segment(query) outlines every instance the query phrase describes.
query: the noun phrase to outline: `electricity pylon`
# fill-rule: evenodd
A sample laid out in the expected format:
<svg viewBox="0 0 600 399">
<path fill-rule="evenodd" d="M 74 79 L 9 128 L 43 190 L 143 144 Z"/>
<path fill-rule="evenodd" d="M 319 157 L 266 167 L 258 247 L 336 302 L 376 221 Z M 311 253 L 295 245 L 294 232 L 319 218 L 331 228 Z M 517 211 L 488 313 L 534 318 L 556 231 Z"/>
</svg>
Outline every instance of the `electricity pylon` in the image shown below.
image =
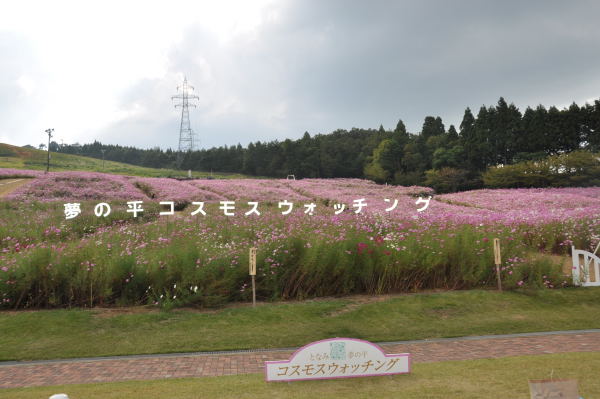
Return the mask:
<svg viewBox="0 0 600 399">
<path fill-rule="evenodd" d="M 189 117 L 189 106 L 196 107 L 196 105 L 192 102 L 200 98 L 193 94 L 194 88 L 187 83 L 187 78 L 184 77 L 183 85 L 177 87 L 179 94 L 172 96 L 172 100 L 180 100 L 175 105 L 176 108 L 181 107 L 182 111 L 181 116 L 178 151 L 176 161 L 177 169 L 181 167 L 185 153 L 193 151 L 195 148 L 195 136 L 193 130 L 191 129 Z"/>
</svg>

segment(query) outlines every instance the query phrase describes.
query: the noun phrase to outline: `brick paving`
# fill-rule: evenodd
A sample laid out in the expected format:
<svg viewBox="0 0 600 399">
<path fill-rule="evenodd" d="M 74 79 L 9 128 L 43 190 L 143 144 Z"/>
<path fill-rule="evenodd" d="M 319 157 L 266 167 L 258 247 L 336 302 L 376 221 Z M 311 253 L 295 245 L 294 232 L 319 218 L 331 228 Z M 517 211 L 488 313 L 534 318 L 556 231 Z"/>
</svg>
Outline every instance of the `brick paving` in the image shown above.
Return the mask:
<svg viewBox="0 0 600 399">
<path fill-rule="evenodd" d="M 191 377 L 218 376 L 237 374 L 262 373 L 265 360 L 286 360 L 294 350 L 274 350 L 274 351 L 196 354 L 155 355 L 31 362 L 8 362 L 0 363 L 0 388 L 10 388 L 70 384 Z M 379 344 L 388 353 L 412 353 L 412 362 L 430 362 L 454 360 L 461 360 L 555 353 L 600 351 L 600 331 L 583 331 L 536 334 L 518 334 L 503 336 L 470 337 L 464 338 L 401 342 Z"/>
</svg>

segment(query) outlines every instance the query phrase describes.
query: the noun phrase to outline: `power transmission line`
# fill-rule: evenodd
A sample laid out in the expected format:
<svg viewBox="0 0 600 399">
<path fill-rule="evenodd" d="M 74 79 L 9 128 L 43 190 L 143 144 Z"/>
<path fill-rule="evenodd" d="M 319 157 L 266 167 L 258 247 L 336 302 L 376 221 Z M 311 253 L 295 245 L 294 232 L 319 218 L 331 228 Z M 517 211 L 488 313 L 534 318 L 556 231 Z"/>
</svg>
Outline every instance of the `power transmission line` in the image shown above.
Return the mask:
<svg viewBox="0 0 600 399">
<path fill-rule="evenodd" d="M 182 111 L 181 116 L 178 151 L 176 161 L 177 168 L 180 169 L 185 154 L 192 151 L 196 148 L 195 135 L 191 127 L 189 117 L 189 106 L 196 107 L 196 105 L 192 102 L 199 99 L 199 97 L 193 94 L 194 88 L 187 83 L 187 78 L 185 77 L 182 85 L 177 87 L 179 93 L 171 97 L 174 100 L 178 100 L 175 105 L 176 108 L 181 107 Z"/>
</svg>

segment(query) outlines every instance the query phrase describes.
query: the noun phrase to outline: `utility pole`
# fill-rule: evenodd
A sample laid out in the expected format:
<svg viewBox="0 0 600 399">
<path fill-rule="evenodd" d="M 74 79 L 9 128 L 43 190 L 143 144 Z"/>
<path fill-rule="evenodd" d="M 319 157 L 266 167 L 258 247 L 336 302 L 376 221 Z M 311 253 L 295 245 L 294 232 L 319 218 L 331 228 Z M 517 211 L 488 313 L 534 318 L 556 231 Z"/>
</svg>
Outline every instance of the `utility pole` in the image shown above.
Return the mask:
<svg viewBox="0 0 600 399">
<path fill-rule="evenodd" d="M 102 157 L 102 168 L 104 172 L 105 169 L 105 149 L 101 149 Z"/>
<path fill-rule="evenodd" d="M 189 102 L 200 98 L 192 93 L 195 88 L 187 83 L 187 78 L 184 77 L 184 81 L 182 86 L 178 86 L 177 89 L 180 93 L 171 97 L 174 100 L 180 100 L 180 102 L 176 103 L 175 107 L 181 107 L 182 110 L 181 117 L 179 139 L 178 152 L 176 160 L 177 168 L 179 169 L 183 161 L 184 153 L 190 152 L 195 149 L 194 137 L 194 133 L 191 128 L 189 117 L 189 106 L 196 107 L 196 105 Z"/>
<path fill-rule="evenodd" d="M 52 128 L 48 128 L 50 129 L 46 129 L 45 131 L 48 135 L 47 161 L 47 168 L 46 173 L 50 172 L 49 171 L 50 153 L 50 142 L 54 129 Z"/>
</svg>

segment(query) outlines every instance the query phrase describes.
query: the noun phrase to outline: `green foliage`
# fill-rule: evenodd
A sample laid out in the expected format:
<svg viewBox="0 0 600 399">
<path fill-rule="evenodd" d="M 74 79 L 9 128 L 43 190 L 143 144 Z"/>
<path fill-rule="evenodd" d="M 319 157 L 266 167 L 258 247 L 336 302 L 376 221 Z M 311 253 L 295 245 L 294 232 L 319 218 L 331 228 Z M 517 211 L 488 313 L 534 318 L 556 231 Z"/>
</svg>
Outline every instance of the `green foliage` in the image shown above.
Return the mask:
<svg viewBox="0 0 600 399">
<path fill-rule="evenodd" d="M 503 272 L 503 284 L 512 287 L 518 286 L 520 281 L 529 281 L 530 288 L 552 288 L 564 278 L 562 274 L 562 265 L 546 257 L 533 257 L 533 258 L 517 267 L 511 267 L 519 263 L 519 259 L 513 259 L 507 264 L 511 265 L 509 272 Z M 562 285 L 564 285 L 564 279 Z"/>
<path fill-rule="evenodd" d="M 416 171 L 406 172 L 399 171 L 394 174 L 394 183 L 400 185 L 405 186 L 422 185 L 424 173 L 420 171 Z"/>
<path fill-rule="evenodd" d="M 364 173 L 367 178 L 376 182 L 381 183 L 386 182 L 389 178 L 389 173 L 383 169 L 379 163 L 372 161 L 365 166 Z"/>
<path fill-rule="evenodd" d="M 521 162 L 513 165 L 507 165 L 489 168 L 483 175 L 484 182 L 487 187 L 496 188 L 525 187 L 568 187 L 591 186 L 600 185 L 600 166 L 599 155 L 585 151 L 577 151 L 569 153 L 550 156 L 542 160 Z"/>
<path fill-rule="evenodd" d="M 445 132 L 445 128 L 443 124 L 442 119 L 439 117 L 436 118 L 432 116 L 426 116 L 421 130 L 421 134 L 425 140 L 433 136 L 443 135 Z"/>
<path fill-rule="evenodd" d="M 403 149 L 404 155 L 401 161 L 402 169 L 398 172 L 403 172 L 407 173 L 412 172 L 422 172 L 425 168 L 425 155 L 421 151 L 419 146 L 415 139 L 413 139 L 406 144 Z"/>
<path fill-rule="evenodd" d="M 456 145 L 450 148 L 444 147 L 440 147 L 435 150 L 433 154 L 432 167 L 436 169 L 445 167 L 458 168 L 464 163 L 464 148 L 460 145 Z"/>
<path fill-rule="evenodd" d="M 425 184 L 434 189 L 438 193 L 447 193 L 471 189 L 477 186 L 479 182 L 475 179 L 473 179 L 469 171 L 467 170 L 448 167 L 443 167 L 440 169 L 433 169 L 426 171 L 426 177 Z"/>
<path fill-rule="evenodd" d="M 398 139 L 407 138 L 408 138 L 408 134 L 405 125 L 402 120 L 399 120 L 396 127 L 394 131 L 395 134 Z"/>
<path fill-rule="evenodd" d="M 336 130 L 328 134 L 310 134 L 306 132 L 298 140 L 291 140 L 249 143 L 245 148 L 239 144 L 190 152 L 184 155 L 181 169 L 208 172 L 219 171 L 219 177 L 226 177 L 232 173 L 283 178 L 291 174 L 299 178 L 368 178 L 381 183 L 387 183 L 423 185 L 426 181 L 425 171 L 444 167 L 467 170 L 472 178 L 490 168 L 500 165 L 510 165 L 528 160 L 538 160 L 549 155 L 562 154 L 584 149 L 595 152 L 600 152 L 600 100 L 581 106 L 573 104 L 563 109 L 539 105 L 535 108 L 528 107 L 523 113 L 513 104 L 501 97 L 494 106 L 481 106 L 475 116 L 469 107 L 465 110 L 459 131 L 451 125 L 447 132 L 441 117 L 425 116 L 421 131 L 416 134 L 409 133 L 401 119 L 392 132 L 381 126 L 377 129 Z M 101 159 L 106 158 L 106 172 L 150 176 L 183 176 L 185 172 L 168 169 L 148 169 L 153 168 L 173 168 L 178 153 L 170 149 L 143 149 L 95 143 L 81 145 L 77 144 L 59 146 L 51 142 L 52 170 L 104 170 Z M 0 167 L 44 169 L 46 152 L 0 145 Z M 553 183 L 535 177 L 520 179 L 515 173 L 499 178 L 503 187 L 527 187 Z M 86 155 L 77 158 L 68 154 Z"/>
<path fill-rule="evenodd" d="M 381 142 L 373 152 L 372 161 L 365 166 L 364 172 L 365 176 L 377 182 L 389 182 L 395 171 L 399 170 L 402 157 L 402 149 L 399 142 L 394 139 L 386 139 Z"/>
<path fill-rule="evenodd" d="M 51 152 L 50 171 L 91 171 L 125 175 L 149 177 L 187 177 L 187 171 L 169 169 L 167 163 L 159 164 L 135 166 L 135 159 L 120 155 L 117 159 L 102 161 L 100 150 L 103 146 L 97 142 L 90 146 L 97 148 L 98 154 L 81 149 L 87 146 L 73 148 L 66 146 L 60 148 L 60 152 Z M 27 147 L 18 147 L 7 144 L 0 143 L 0 168 L 30 169 L 37 170 L 45 170 L 47 162 L 47 152 Z M 221 178 L 240 178 L 245 177 L 238 174 L 214 173 L 214 177 Z M 198 172 L 194 169 L 193 178 L 206 177 L 210 174 L 205 172 Z M 6 177 L 25 177 L 23 176 L 15 175 Z M 150 150 L 137 150 L 141 152 Z"/>
</svg>

